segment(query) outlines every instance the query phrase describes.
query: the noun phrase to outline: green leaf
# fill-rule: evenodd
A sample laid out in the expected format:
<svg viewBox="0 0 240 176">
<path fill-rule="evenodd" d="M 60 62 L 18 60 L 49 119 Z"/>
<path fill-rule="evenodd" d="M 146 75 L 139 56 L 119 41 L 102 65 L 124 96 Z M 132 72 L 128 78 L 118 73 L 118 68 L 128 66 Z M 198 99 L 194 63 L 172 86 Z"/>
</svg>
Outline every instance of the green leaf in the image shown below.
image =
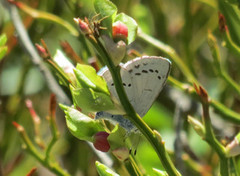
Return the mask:
<svg viewBox="0 0 240 176">
<path fill-rule="evenodd" d="M 114 21 L 114 22 L 119 21 L 120 21 L 125 24 L 128 28 L 128 44 L 132 43 L 135 40 L 137 33 L 138 26 L 135 20 L 129 16 L 123 13 L 121 13 L 117 15 Z"/>
<path fill-rule="evenodd" d="M 110 110 L 114 109 L 114 105 L 111 99 L 110 95 L 104 94 L 106 93 L 96 92 L 90 88 L 75 88 L 71 86 L 70 87 L 70 88 L 74 102 L 76 105 L 85 111 L 89 112 L 93 112 Z"/>
<path fill-rule="evenodd" d="M 108 35 L 111 36 L 112 36 L 112 26 L 113 20 L 115 17 L 117 13 L 117 8 L 111 1 L 107 0 L 95 0 L 94 3 L 94 7 L 97 14 L 100 14 L 101 18 L 105 18 L 102 23 L 105 28 L 106 26 L 108 30 L 103 30 L 104 33 L 108 32 Z"/>
<path fill-rule="evenodd" d="M 167 172 L 165 171 L 163 171 L 153 168 L 153 170 L 156 176 L 168 176 Z"/>
<path fill-rule="evenodd" d="M 91 66 L 82 64 L 78 64 L 74 70 L 76 76 L 79 83 L 80 83 L 81 87 L 86 88 L 92 88 L 94 91 L 99 92 L 106 93 L 104 94 L 110 95 L 110 93 L 109 93 L 106 81 L 100 76 L 98 76 L 95 69 Z"/>
<path fill-rule="evenodd" d="M 2 46 L 4 47 L 0 47 L 0 62 L 1 60 L 6 54 L 8 49 L 7 46 Z"/>
<path fill-rule="evenodd" d="M 118 125 L 116 125 L 109 135 L 107 139 L 110 145 L 110 148 L 113 150 L 117 148 L 124 147 L 125 147 L 125 142 L 123 134 L 127 133 L 126 132 L 123 128 Z"/>
<path fill-rule="evenodd" d="M 103 164 L 97 161 L 96 161 L 95 165 L 96 164 L 97 171 L 100 176 L 118 176 L 120 175 L 116 173 L 109 168 Z"/>
<path fill-rule="evenodd" d="M 0 46 L 4 46 L 5 45 L 7 41 L 7 37 L 6 34 L 2 34 L 1 36 L 0 34 Z"/>
<path fill-rule="evenodd" d="M 60 105 L 60 106 L 64 111 L 66 115 L 65 117 L 66 119 L 67 126 L 71 133 L 76 137 L 81 140 L 85 140 L 93 142 L 92 136 L 96 134 L 97 132 L 101 131 L 105 131 L 101 124 L 97 121 L 94 120 L 75 109 L 64 105 Z"/>
</svg>

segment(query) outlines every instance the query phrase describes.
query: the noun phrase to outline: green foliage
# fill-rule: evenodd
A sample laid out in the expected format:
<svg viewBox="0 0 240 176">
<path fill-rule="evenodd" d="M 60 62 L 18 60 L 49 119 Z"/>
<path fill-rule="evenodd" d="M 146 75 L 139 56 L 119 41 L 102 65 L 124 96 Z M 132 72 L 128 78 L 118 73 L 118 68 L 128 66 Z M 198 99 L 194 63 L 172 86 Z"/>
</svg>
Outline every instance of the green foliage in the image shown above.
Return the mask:
<svg viewBox="0 0 240 176">
<path fill-rule="evenodd" d="M 97 170 L 100 176 L 119 176 L 119 175 L 103 164 L 97 161 L 96 160 L 96 164 L 95 162 Z"/>
<path fill-rule="evenodd" d="M 101 92 L 106 94 L 109 95 L 110 95 L 106 82 L 102 77 L 97 75 L 96 70 L 92 67 L 88 65 L 78 64 L 74 70 L 76 77 L 80 85 L 80 87 L 85 88 L 90 88 L 97 92 Z"/>
<path fill-rule="evenodd" d="M 68 128 L 72 134 L 76 137 L 81 140 L 93 141 L 93 135 L 100 131 L 104 131 L 104 130 L 101 124 L 98 122 L 85 115 L 77 110 L 73 108 L 61 105 L 61 107 L 64 111 L 66 115 L 65 117 Z"/>
<path fill-rule="evenodd" d="M 240 63 L 240 24 L 239 1 L 234 0 L 162 1 L 150 1 L 146 3 L 139 1 L 121 0 L 72 0 L 61 3 L 57 1 L 38 0 L 34 2 L 11 1 L 3 4 L 16 6 L 22 16 L 13 16 L 5 6 L 0 5 L 1 26 L 0 47 L 0 109 L 1 113 L 0 132 L 0 159 L 1 163 L 0 175 L 27 175 L 33 167 L 37 167 L 37 174 L 45 173 L 39 163 L 57 175 L 70 175 L 65 170 L 74 175 L 78 174 L 95 176 L 100 175 L 178 175 L 178 171 L 173 167 L 178 166 L 179 171 L 183 176 L 218 175 L 224 176 L 239 175 L 240 161 L 239 131 L 236 125 L 240 124 L 239 104 L 240 84 L 240 71 L 238 67 Z M 93 120 L 96 111 L 115 111 L 115 107 L 106 83 L 96 72 L 106 63 L 118 84 L 117 90 L 121 92 L 121 86 L 117 66 L 121 60 L 125 62 L 139 55 L 159 55 L 169 58 L 173 64 L 171 75 L 162 93 L 144 118 L 134 123 L 141 130 L 137 132 L 143 136 L 138 139 L 138 134 L 129 134 L 121 127 L 104 120 Z M 42 37 L 46 42 L 50 53 L 57 51 L 55 55 L 44 58 L 62 86 L 58 87 L 45 72 L 41 65 L 42 61 L 38 61 L 32 53 L 30 58 L 28 47 L 35 42 L 39 43 Z M 69 106 L 60 105 L 65 113 L 65 119 L 62 113 L 57 111 L 56 123 L 59 127 L 60 137 L 52 136 L 49 124 L 52 130 L 50 110 L 48 120 L 42 117 L 47 115 L 48 98 L 50 93 L 49 88 L 52 92 L 56 93 L 59 101 Z M 109 155 L 100 155 L 87 145 L 94 140 L 92 136 L 100 131 L 104 131 L 110 134 L 107 139 L 110 145 Z M 119 20 L 128 27 L 128 43 L 119 46 L 112 38 L 112 24 Z M 92 30 L 89 34 L 81 35 L 72 19 L 77 17 L 88 18 L 86 22 Z M 30 115 L 23 103 L 26 96 L 32 100 L 40 118 Z M 218 18 L 219 12 L 225 17 L 224 24 L 219 32 Z M 68 41 L 71 47 L 59 49 L 59 41 Z M 11 125 L 13 120 L 25 127 L 25 132 L 17 124 L 17 130 Z M 23 23 L 25 30 L 19 31 L 19 26 L 12 22 L 17 19 L 18 23 Z M 124 108 L 131 111 L 128 101 L 124 101 Z M 96 170 L 92 169 L 97 157 L 103 164 L 96 162 Z M 25 32 L 29 35 L 31 43 L 24 37 Z M 130 119 L 137 116 L 133 113 L 129 116 L 124 116 Z M 71 101 L 63 101 L 62 97 L 68 97 Z M 26 152 L 22 152 L 22 144 L 27 148 Z M 117 58 L 114 64 L 110 63 L 112 58 Z M 63 165 L 58 165 L 58 159 L 62 160 Z M 199 114 L 200 106 L 204 113 Z M 76 139 L 69 135 L 68 129 Z M 59 90 L 63 90 L 63 96 Z M 16 42 L 16 32 L 18 37 Z M 141 30 L 137 31 L 138 26 Z"/>
<path fill-rule="evenodd" d="M 114 106 L 112 101 L 109 95 L 104 94 L 106 93 L 96 92 L 90 88 L 75 88 L 71 86 L 70 88 L 74 102 L 76 105 L 85 111 L 89 112 L 93 112 L 110 110 L 114 109 Z"/>
<path fill-rule="evenodd" d="M 78 83 L 76 87 L 70 86 L 70 88 L 74 102 L 74 103 L 84 111 L 91 112 L 104 111 L 114 109 L 114 106 L 110 96 L 110 94 L 108 90 L 107 85 L 104 79 L 96 74 L 96 72 L 94 68 L 90 66 L 81 64 L 78 64 L 74 70 L 75 75 Z"/>
<path fill-rule="evenodd" d="M 112 35 L 111 30 L 112 32 L 112 24 L 117 13 L 117 8 L 111 1 L 107 0 L 95 0 L 94 3 L 94 7 L 97 14 L 101 14 L 100 15 L 102 18 L 107 18 L 105 19 L 104 19 L 103 24 L 104 22 L 104 26 L 106 26 L 108 30 L 107 31 L 108 35 L 110 36 Z"/>
<path fill-rule="evenodd" d="M 5 47 L 6 41 L 7 43 L 7 38 L 6 34 L 2 34 L 1 36 L 0 34 L 0 62 L 1 60 L 6 54 L 8 49 L 6 45 Z"/>
<path fill-rule="evenodd" d="M 159 170 L 157 169 L 153 169 L 156 176 L 168 176 L 168 174 L 164 171 Z"/>
<path fill-rule="evenodd" d="M 117 124 L 114 129 L 113 129 L 108 137 L 108 140 L 110 144 L 111 149 L 114 150 L 114 149 L 122 147 L 126 145 L 124 142 L 123 135 L 125 132 L 125 130 L 119 126 Z"/>
</svg>

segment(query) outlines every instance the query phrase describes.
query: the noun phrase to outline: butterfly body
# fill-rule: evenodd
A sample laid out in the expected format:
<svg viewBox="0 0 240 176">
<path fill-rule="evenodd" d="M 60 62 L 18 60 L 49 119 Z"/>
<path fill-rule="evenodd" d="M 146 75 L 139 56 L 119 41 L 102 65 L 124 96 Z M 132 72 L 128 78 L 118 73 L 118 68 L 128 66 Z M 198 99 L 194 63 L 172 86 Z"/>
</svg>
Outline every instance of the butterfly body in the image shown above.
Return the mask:
<svg viewBox="0 0 240 176">
<path fill-rule="evenodd" d="M 170 71 L 171 66 L 171 62 L 167 59 L 161 57 L 153 56 L 145 56 L 137 58 L 120 65 L 121 69 L 120 72 L 122 80 L 122 83 L 130 103 L 138 114 L 142 117 L 146 114 L 161 91 L 166 81 Z M 108 111 L 103 114 L 97 114 L 96 119 L 102 118 L 107 119 L 103 116 L 113 116 L 110 114 L 117 115 L 122 115 L 126 114 L 122 107 L 112 79 L 111 74 L 109 70 L 105 68 L 101 73 L 102 77 L 106 80 L 112 99 L 115 104 L 117 108 L 117 111 Z M 122 118 L 117 117 L 118 120 L 114 119 L 116 121 L 121 125 L 122 124 L 118 121 Z M 126 124 L 126 122 L 123 123 Z M 132 126 L 127 124 L 127 125 Z"/>
</svg>

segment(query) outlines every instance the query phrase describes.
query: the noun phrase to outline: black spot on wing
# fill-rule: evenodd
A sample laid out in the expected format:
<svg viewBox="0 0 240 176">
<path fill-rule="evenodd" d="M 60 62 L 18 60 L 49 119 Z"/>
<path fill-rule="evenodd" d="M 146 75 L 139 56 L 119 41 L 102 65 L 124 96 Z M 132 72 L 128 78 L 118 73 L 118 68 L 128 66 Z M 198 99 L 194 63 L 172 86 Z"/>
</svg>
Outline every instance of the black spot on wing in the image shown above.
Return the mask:
<svg viewBox="0 0 240 176">
<path fill-rule="evenodd" d="M 138 64 L 134 66 L 137 70 L 140 66 L 140 64 Z"/>
</svg>

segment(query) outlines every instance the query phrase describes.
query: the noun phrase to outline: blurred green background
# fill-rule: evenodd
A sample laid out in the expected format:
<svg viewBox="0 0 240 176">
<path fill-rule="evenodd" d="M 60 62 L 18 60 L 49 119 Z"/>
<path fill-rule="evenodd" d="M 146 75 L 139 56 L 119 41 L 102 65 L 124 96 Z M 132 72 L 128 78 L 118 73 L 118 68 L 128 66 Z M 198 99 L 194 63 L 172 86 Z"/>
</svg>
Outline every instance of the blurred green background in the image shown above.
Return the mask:
<svg viewBox="0 0 240 176">
<path fill-rule="evenodd" d="M 240 59 L 233 53 L 220 44 L 223 40 L 218 28 L 218 11 L 225 15 L 232 39 L 239 47 L 240 41 L 240 12 L 237 4 L 218 0 L 154 0 L 150 1 L 144 0 L 111 0 L 118 8 L 118 12 L 124 12 L 135 19 L 142 31 L 169 45 L 174 48 L 181 58 L 197 79 L 207 90 L 209 95 L 239 113 L 240 102 L 239 95 L 223 80 L 217 74 L 207 41 L 208 30 L 212 31 L 219 43 L 222 64 L 229 74 L 236 82 L 240 81 L 239 67 Z M 8 53 L 0 62 L 0 175 L 20 176 L 25 175 L 34 167 L 38 168 L 35 175 L 52 175 L 24 150 L 18 133 L 11 122 L 16 121 L 23 126 L 33 141 L 34 137 L 33 123 L 28 110 L 25 105 L 25 99 L 31 99 L 35 110 L 41 119 L 41 134 L 47 143 L 50 139 L 49 125 L 45 117 L 48 115 L 50 91 L 43 75 L 33 63 L 19 41 L 9 14 L 9 5 L 7 1 L 2 0 L 0 6 L 0 34 L 6 33 L 8 40 Z M 184 93 L 170 85 L 166 85 L 153 106 L 144 118 L 149 126 L 159 131 L 163 138 L 169 151 L 176 149 L 176 134 L 178 123 L 183 123 L 181 133 L 183 142 L 187 146 L 180 146 L 179 154 L 188 153 L 198 164 L 195 169 L 188 160 L 177 165 L 187 175 L 216 175 L 218 161 L 213 151 L 188 125 L 186 121 L 188 113 L 196 117 L 201 117 L 201 109 L 198 103 L 191 98 L 188 94 Z M 57 123 L 60 133 L 60 138 L 54 147 L 53 154 L 62 166 L 72 175 L 87 175 L 92 176 L 97 175 L 94 165 L 97 157 L 88 144 L 73 137 L 67 129 L 63 112 L 57 107 Z M 58 24 L 41 19 L 35 19 L 19 9 L 22 20 L 31 39 L 32 43 L 40 43 L 41 38 L 45 40 L 52 54 L 61 49 L 59 41 L 68 41 L 76 53 L 85 61 L 91 56 L 82 44 L 82 36 L 78 37 L 74 36 L 65 28 Z M 24 0 L 23 2 L 36 9 L 54 14 L 67 21 L 77 29 L 73 17 L 90 17 L 94 16 L 93 0 Z M 152 168 L 162 169 L 158 158 L 149 143 L 142 137 L 138 145 L 136 157 L 146 175 L 153 175 Z M 239 129 L 236 125 L 222 121 L 218 114 L 211 110 L 211 115 L 216 133 L 216 137 L 229 141 Z M 129 48 L 137 50 L 141 54 L 166 56 L 162 52 L 151 46 L 142 40 L 138 38 Z M 173 63 L 171 76 L 183 83 L 187 82 L 187 78 L 180 72 L 175 63 Z M 116 162 L 115 164 L 118 169 L 120 164 Z"/>
</svg>

